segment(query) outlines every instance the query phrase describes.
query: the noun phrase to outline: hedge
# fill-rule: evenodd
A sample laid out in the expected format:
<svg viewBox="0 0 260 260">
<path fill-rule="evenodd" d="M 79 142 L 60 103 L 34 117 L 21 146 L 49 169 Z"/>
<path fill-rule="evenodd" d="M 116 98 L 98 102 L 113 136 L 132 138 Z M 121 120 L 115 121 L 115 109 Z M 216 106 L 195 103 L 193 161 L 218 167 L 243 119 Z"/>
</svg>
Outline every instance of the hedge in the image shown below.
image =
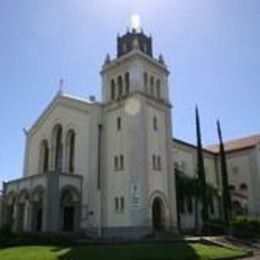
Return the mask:
<svg viewBox="0 0 260 260">
<path fill-rule="evenodd" d="M 239 217 L 238 217 L 231 221 L 231 231 L 233 235 L 238 237 L 249 238 L 260 237 L 260 218 Z"/>
</svg>

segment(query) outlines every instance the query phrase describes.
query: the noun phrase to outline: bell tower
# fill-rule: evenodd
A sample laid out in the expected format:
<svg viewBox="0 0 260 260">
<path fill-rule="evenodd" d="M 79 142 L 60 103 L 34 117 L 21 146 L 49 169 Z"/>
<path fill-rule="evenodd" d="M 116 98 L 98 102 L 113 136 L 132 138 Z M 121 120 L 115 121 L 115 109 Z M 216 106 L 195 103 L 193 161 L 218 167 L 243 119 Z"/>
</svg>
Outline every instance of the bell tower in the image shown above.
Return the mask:
<svg viewBox="0 0 260 260">
<path fill-rule="evenodd" d="M 102 97 L 104 105 L 104 140 L 105 144 L 104 159 L 105 163 L 104 170 L 104 198 L 103 205 L 105 205 L 104 224 L 110 230 L 121 230 L 129 235 L 133 230 L 133 236 L 144 235 L 158 228 L 168 230 L 176 226 L 175 184 L 171 161 L 172 147 L 171 114 L 171 108 L 168 91 L 168 78 L 169 72 L 162 56 L 155 58 L 153 54 L 152 37 L 146 35 L 140 26 L 134 26 L 126 31 L 124 35 L 117 37 L 117 51 L 116 58 L 112 59 L 107 55 L 101 71 L 102 81 Z"/>
<path fill-rule="evenodd" d="M 126 97 L 130 94 L 137 91 L 161 102 L 169 103 L 168 94 L 168 77 L 169 73 L 163 57 L 161 53 L 157 59 L 153 57 L 153 50 L 152 37 L 145 34 L 142 28 L 139 25 L 131 28 L 128 28 L 125 34 L 121 36 L 117 35 L 117 51 L 116 58 L 112 60 L 108 54 L 106 58 L 101 71 L 102 79 L 102 98 L 104 103 L 115 101 Z"/>
<path fill-rule="evenodd" d="M 153 57 L 152 46 L 152 37 L 149 37 L 144 34 L 142 30 L 139 32 L 135 29 L 131 29 L 131 31 L 128 30 L 126 34 L 122 36 L 118 36 L 117 41 L 117 56 L 118 58 L 136 49 L 140 50 L 142 52 L 151 57 Z"/>
</svg>

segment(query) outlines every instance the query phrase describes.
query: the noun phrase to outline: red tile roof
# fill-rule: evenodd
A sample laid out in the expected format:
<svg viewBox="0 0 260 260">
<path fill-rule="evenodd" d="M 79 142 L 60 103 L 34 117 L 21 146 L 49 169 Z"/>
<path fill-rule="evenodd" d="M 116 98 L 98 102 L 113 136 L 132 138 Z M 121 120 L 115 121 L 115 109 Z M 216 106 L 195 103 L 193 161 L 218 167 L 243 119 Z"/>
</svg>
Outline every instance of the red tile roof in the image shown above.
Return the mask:
<svg viewBox="0 0 260 260">
<path fill-rule="evenodd" d="M 260 134 L 255 134 L 257 135 L 252 135 L 247 137 L 236 139 L 224 142 L 225 151 L 230 152 L 228 151 L 232 151 L 239 150 L 249 148 L 255 146 L 256 144 L 260 144 Z M 205 148 L 213 152 L 219 152 L 219 144 L 215 144 L 213 145 L 208 146 Z"/>
</svg>

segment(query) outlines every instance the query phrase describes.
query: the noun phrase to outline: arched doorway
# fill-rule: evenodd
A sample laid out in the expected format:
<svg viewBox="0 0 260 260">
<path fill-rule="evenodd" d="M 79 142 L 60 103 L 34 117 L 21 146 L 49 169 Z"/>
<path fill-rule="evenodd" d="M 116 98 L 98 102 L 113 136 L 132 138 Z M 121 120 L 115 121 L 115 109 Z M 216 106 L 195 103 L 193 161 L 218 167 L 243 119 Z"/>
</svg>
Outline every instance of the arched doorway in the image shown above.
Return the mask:
<svg viewBox="0 0 260 260">
<path fill-rule="evenodd" d="M 43 212 L 42 208 L 38 208 L 37 212 L 36 213 L 36 231 L 38 232 L 42 231 L 42 224 Z"/>
<path fill-rule="evenodd" d="M 43 208 L 44 196 L 45 192 L 43 187 L 39 186 L 34 189 L 32 197 L 32 214 L 33 218 L 32 223 L 33 227 L 32 227 L 34 231 L 41 232 L 43 229 Z"/>
<path fill-rule="evenodd" d="M 74 218 L 75 213 L 75 209 L 74 206 L 65 206 L 64 209 L 64 215 L 63 230 L 66 231 L 73 231 L 74 227 L 75 222 L 74 224 L 75 216 Z"/>
<path fill-rule="evenodd" d="M 18 196 L 17 213 L 16 211 L 17 223 L 17 229 L 15 229 L 19 232 L 29 231 L 30 227 L 30 215 L 29 217 L 31 204 L 29 192 L 27 189 L 23 189 L 19 194 Z"/>
<path fill-rule="evenodd" d="M 163 220 L 163 205 L 162 200 L 158 197 L 157 197 L 153 200 L 152 207 L 152 221 L 154 230 L 158 231 L 163 230 L 164 225 Z"/>
<path fill-rule="evenodd" d="M 72 187 L 66 187 L 61 193 L 61 216 L 62 230 L 68 232 L 75 231 L 76 227 L 78 223 L 76 222 L 78 221 L 77 217 L 79 213 L 79 195 L 77 191 Z"/>
<path fill-rule="evenodd" d="M 6 224 L 11 227 L 14 232 L 15 215 L 13 214 L 15 213 L 14 211 L 16 200 L 16 194 L 13 192 L 9 192 L 11 193 L 7 194 L 5 203 L 6 207 L 6 213 L 4 221 L 5 223 Z"/>
</svg>

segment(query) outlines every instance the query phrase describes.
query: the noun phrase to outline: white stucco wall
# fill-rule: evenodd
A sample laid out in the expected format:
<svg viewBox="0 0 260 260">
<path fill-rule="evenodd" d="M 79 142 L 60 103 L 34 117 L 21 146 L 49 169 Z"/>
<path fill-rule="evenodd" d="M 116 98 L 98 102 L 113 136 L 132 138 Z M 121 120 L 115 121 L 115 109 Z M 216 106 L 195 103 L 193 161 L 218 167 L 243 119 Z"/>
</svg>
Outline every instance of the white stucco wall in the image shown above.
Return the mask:
<svg viewBox="0 0 260 260">
<path fill-rule="evenodd" d="M 72 128 L 75 132 L 75 141 L 74 174 L 81 175 L 83 176 L 82 195 L 82 208 L 87 210 L 87 212 L 83 210 L 82 213 L 84 215 L 82 225 L 96 225 L 97 219 L 97 172 L 97 165 L 98 151 L 97 147 L 98 141 L 98 126 L 101 122 L 101 106 L 97 103 L 93 104 L 62 96 L 56 98 L 28 133 L 28 140 L 27 159 L 25 168 L 24 177 L 39 174 L 40 147 L 41 141 L 45 139 L 48 140 L 50 152 L 49 157 L 49 169 L 51 172 L 54 168 L 53 162 L 52 141 L 52 131 L 56 124 L 62 125 L 63 161 L 62 171 L 66 173 L 66 156 L 65 145 L 67 132 Z M 93 212 L 90 223 L 86 220 L 88 212 Z M 66 178 L 61 178 L 61 185 L 66 182 Z M 82 187 L 78 187 L 80 191 Z"/>
<path fill-rule="evenodd" d="M 104 118 L 104 129 L 105 133 L 104 140 L 104 154 L 103 183 L 103 191 L 102 189 L 103 197 L 104 214 L 103 221 L 105 226 L 115 227 L 122 226 L 127 226 L 130 224 L 129 211 L 129 197 L 130 169 L 129 165 L 131 157 L 131 151 L 129 145 L 129 124 L 131 119 L 125 112 L 123 104 L 111 106 L 107 108 Z M 114 159 L 116 155 L 119 161 L 120 154 L 124 156 L 124 166 L 123 170 L 115 170 L 114 165 Z M 120 198 L 124 197 L 124 210 L 121 212 L 116 212 L 115 207 L 115 198 Z M 117 119 L 119 116 L 121 120 L 121 130 L 117 131 Z"/>
<path fill-rule="evenodd" d="M 186 144 L 177 140 L 175 140 L 174 139 L 172 148 L 173 163 L 178 163 L 179 167 L 180 170 L 184 171 L 186 175 L 193 178 L 195 176 L 197 167 L 197 151 L 196 147 L 189 144 Z M 215 155 L 209 152 L 204 151 L 204 164 L 206 177 L 206 181 L 216 187 L 218 186 L 218 174 L 216 170 L 216 160 Z"/>
<path fill-rule="evenodd" d="M 75 142 L 75 173 L 80 175 L 84 175 L 89 165 L 89 159 L 87 155 L 89 148 L 89 133 L 91 125 L 89 120 L 91 111 L 93 108 L 89 107 L 88 109 L 81 108 L 73 107 L 73 101 L 69 100 L 62 100 L 58 101 L 59 104 L 53 106 L 42 119 L 29 133 L 28 137 L 29 141 L 28 157 L 28 164 L 27 171 L 23 174 L 26 176 L 34 175 L 35 174 L 39 174 L 40 146 L 41 142 L 45 139 L 48 140 L 49 148 L 50 152 L 49 163 L 49 167 L 50 171 L 54 169 L 53 161 L 52 140 L 52 136 L 53 128 L 59 123 L 62 127 L 62 134 L 63 156 L 63 164 L 62 171 L 66 172 L 65 171 L 65 151 L 66 135 L 69 130 L 72 129 L 74 130 L 76 135 Z"/>
<path fill-rule="evenodd" d="M 250 148 L 245 150 L 237 151 L 232 152 L 227 154 L 226 158 L 227 158 L 228 173 L 229 179 L 229 184 L 235 186 L 235 193 L 242 194 L 241 198 L 236 198 L 236 196 L 232 196 L 232 200 L 237 200 L 241 202 L 241 204 L 248 204 L 248 213 L 253 216 L 258 215 L 260 212 L 257 206 L 257 198 L 259 195 L 259 188 L 256 188 L 254 184 L 259 183 L 259 174 L 257 171 L 257 158 L 255 149 Z M 246 184 L 248 190 L 242 190 L 240 187 L 241 184 Z"/>
</svg>

